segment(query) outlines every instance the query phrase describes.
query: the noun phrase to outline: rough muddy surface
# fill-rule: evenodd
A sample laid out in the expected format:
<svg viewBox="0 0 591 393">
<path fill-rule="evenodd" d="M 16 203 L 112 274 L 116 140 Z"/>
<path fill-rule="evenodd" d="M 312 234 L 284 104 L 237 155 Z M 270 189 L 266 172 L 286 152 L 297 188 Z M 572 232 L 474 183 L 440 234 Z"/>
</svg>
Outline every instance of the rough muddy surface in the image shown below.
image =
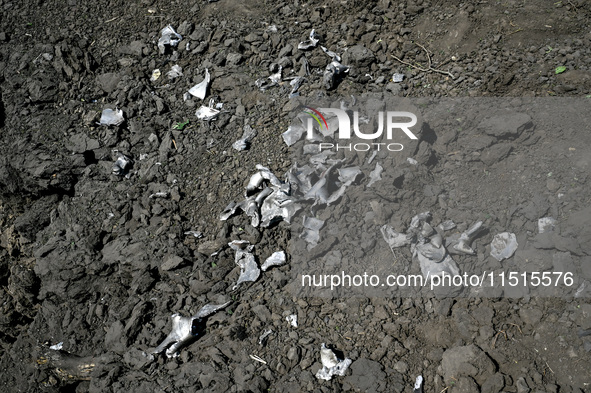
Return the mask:
<svg viewBox="0 0 591 393">
<path fill-rule="evenodd" d="M 425 392 L 542 393 L 591 391 L 591 252 L 590 207 L 591 5 L 586 1 L 472 1 L 460 3 L 434 0 L 293 2 L 247 1 L 19 1 L 0 0 L 0 377 L 0 392 L 222 392 L 313 391 L 412 392 L 416 376 L 423 375 Z M 531 271 L 570 271 L 578 287 L 544 294 L 506 289 L 487 296 L 370 296 L 362 291 L 332 296 L 294 293 L 294 277 L 305 270 L 290 253 L 298 239 L 292 235 L 293 225 L 282 220 L 268 227 L 252 227 L 249 216 L 239 213 L 222 222 L 219 216 L 230 202 L 244 200 L 245 185 L 260 163 L 283 180 L 299 145 L 287 147 L 281 135 L 290 124 L 290 81 L 298 75 L 307 79 L 299 89 L 300 97 L 344 98 L 393 96 L 426 99 L 439 109 L 425 113 L 419 138 L 400 155 L 379 154 L 371 166 L 366 153 L 342 156 L 363 171 L 339 202 L 318 213 L 328 223 L 306 270 L 335 244 L 362 235 L 364 244 L 347 249 L 359 264 L 392 253 L 378 230 L 385 223 L 403 232 L 414 215 L 430 210 L 435 224 L 451 218 L 460 232 L 479 219 L 487 230 L 472 243 L 476 256 L 456 259 L 463 269 L 486 266 L 498 272 L 525 266 Z M 171 331 L 171 315 L 194 316 L 206 303 L 230 305 L 199 322 L 196 339 L 171 358 L 152 352 Z M 259 264 L 279 249 L 288 252 L 287 263 L 267 270 L 254 282 L 234 287 L 240 274 L 229 241 L 248 240 Z M 346 374 L 327 381 L 317 379 L 322 342 L 353 361 Z M 493 262 L 489 245 L 495 233 L 515 232 L 520 248 L 507 261 Z M 324 73 L 331 60 L 319 45 L 339 54 L 349 70 L 326 91 Z M 224 104 L 215 121 L 197 120 L 195 110 L 211 101 Z M 124 122 L 114 126 L 98 125 L 104 108 L 123 110 Z M 366 194 L 369 174 L 378 161 L 383 167 L 379 193 Z M 170 24 L 182 38 L 175 46 L 158 46 L 161 30 Z M 185 93 L 203 79 L 207 69 L 212 79 L 204 100 Z M 496 97 L 510 112 L 471 103 L 466 97 Z M 469 119 L 461 107 L 437 106 L 437 102 L 459 96 L 474 109 Z M 232 147 L 248 125 L 258 133 L 242 152 Z M 279 84 L 261 91 L 254 82 L 282 69 Z M 552 217 L 557 221 L 551 233 L 538 233 L 538 218 Z M 297 44 L 308 39 L 311 28 L 317 32 L 318 47 L 300 51 Z M 498 127 L 494 121 L 522 115 L 512 127 Z M 130 163 L 114 175 L 113 164 L 123 154 Z M 401 249 L 395 258 L 413 263 L 411 250 Z M 173 65 L 182 67 L 183 76 L 168 78 Z M 259 336 L 270 328 L 273 332 L 260 345 Z M 402 82 L 393 82 L 393 73 L 405 74 Z M 285 319 L 297 314 L 297 328 Z"/>
</svg>

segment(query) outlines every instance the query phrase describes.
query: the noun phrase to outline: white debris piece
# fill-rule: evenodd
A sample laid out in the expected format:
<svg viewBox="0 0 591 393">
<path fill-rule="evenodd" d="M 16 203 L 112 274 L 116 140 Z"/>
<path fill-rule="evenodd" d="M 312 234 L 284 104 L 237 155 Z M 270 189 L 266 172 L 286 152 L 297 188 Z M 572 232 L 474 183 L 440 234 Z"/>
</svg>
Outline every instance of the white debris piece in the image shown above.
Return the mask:
<svg viewBox="0 0 591 393">
<path fill-rule="evenodd" d="M 376 163 L 376 165 L 375 169 L 371 172 L 370 171 L 369 177 L 370 181 L 368 182 L 367 187 L 371 187 L 375 182 L 382 180 L 381 174 L 383 170 L 383 167 L 378 163 Z"/>
<path fill-rule="evenodd" d="M 171 316 L 172 324 L 172 328 L 170 333 L 158 347 L 154 349 L 151 353 L 156 354 L 160 353 L 166 350 L 166 356 L 170 358 L 178 356 L 178 351 L 183 347 L 193 341 L 194 341 L 198 333 L 198 325 L 205 318 L 221 309 L 225 308 L 230 302 L 218 305 L 208 304 L 204 306 L 192 317 L 184 317 L 176 313 Z"/>
<path fill-rule="evenodd" d="M 538 220 L 538 232 L 540 233 L 544 233 L 553 231 L 556 224 L 556 219 L 555 219 L 551 217 L 543 217 Z"/>
<path fill-rule="evenodd" d="M 288 145 L 286 146 L 291 146 L 301 139 L 301 138 L 304 134 L 306 131 L 304 127 L 299 125 L 290 125 L 287 130 L 282 135 L 284 142 Z"/>
<path fill-rule="evenodd" d="M 154 81 L 158 80 L 161 75 L 161 73 L 160 69 L 154 69 L 151 75 L 150 80 L 150 81 L 154 82 Z"/>
<path fill-rule="evenodd" d="M 262 78 L 255 81 L 255 85 L 262 91 L 264 91 L 271 87 L 278 85 L 281 82 L 282 78 L 282 66 L 279 66 L 279 69 L 277 73 L 271 75 L 267 78 Z"/>
<path fill-rule="evenodd" d="M 207 121 L 215 120 L 219 114 L 220 110 L 214 107 L 214 103 L 213 99 L 209 101 L 209 106 L 202 106 L 196 111 L 196 115 L 198 119 L 202 120 Z"/>
<path fill-rule="evenodd" d="M 309 39 L 298 44 L 298 49 L 303 50 L 307 50 L 313 48 L 318 44 L 319 40 L 315 31 L 315 29 L 312 29 L 309 35 Z"/>
<path fill-rule="evenodd" d="M 128 172 L 133 162 L 130 158 L 123 154 L 119 153 L 118 152 L 118 157 L 117 159 L 113 165 L 112 169 L 112 173 L 119 176 L 125 176 Z"/>
<path fill-rule="evenodd" d="M 515 233 L 504 232 L 496 235 L 493 239 L 491 243 L 491 256 L 492 256 L 499 261 L 506 259 L 512 256 L 518 247 Z"/>
<path fill-rule="evenodd" d="M 340 376 L 344 376 L 348 368 L 351 364 L 352 360 L 347 358 L 343 360 L 338 359 L 335 353 L 330 349 L 326 347 L 325 343 L 321 343 L 321 362 L 323 366 L 315 375 L 317 379 L 327 380 L 331 380 L 334 375 Z"/>
<path fill-rule="evenodd" d="M 275 266 L 280 266 L 286 263 L 286 255 L 284 251 L 276 251 L 278 252 L 274 252 L 271 256 L 267 258 L 261 267 L 262 272 L 263 271 L 267 271 L 270 267 Z"/>
<path fill-rule="evenodd" d="M 58 344 L 53 345 L 49 347 L 51 350 L 55 350 L 58 351 L 62 349 L 63 347 L 63 342 L 59 342 Z"/>
<path fill-rule="evenodd" d="M 259 345 L 264 345 L 269 335 L 273 333 L 273 330 L 271 329 L 266 329 L 259 337 Z"/>
<path fill-rule="evenodd" d="M 116 108 L 115 110 L 109 108 L 105 108 L 102 112 L 100 120 L 99 125 L 113 126 L 117 126 L 123 123 L 124 119 L 122 110 Z"/>
<path fill-rule="evenodd" d="M 235 262 L 240 268 L 240 275 L 236 284 L 233 288 L 235 291 L 242 282 L 254 282 L 260 277 L 260 270 L 255 260 L 254 256 L 251 252 L 254 247 L 253 245 L 246 241 L 233 241 L 227 244 L 236 251 L 235 258 Z"/>
<path fill-rule="evenodd" d="M 192 230 L 184 232 L 184 235 L 191 235 L 196 238 L 201 238 L 203 237 L 203 233 L 199 231 L 197 231 Z"/>
<path fill-rule="evenodd" d="M 257 131 L 254 129 L 249 125 L 245 125 L 243 130 L 243 134 L 241 138 L 235 142 L 234 142 L 232 146 L 235 150 L 241 151 L 246 150 L 253 138 L 257 136 Z"/>
<path fill-rule="evenodd" d="M 182 40 L 182 36 L 176 32 L 172 26 L 170 24 L 161 30 L 161 36 L 158 42 L 158 47 L 162 55 L 165 51 L 165 46 L 173 46 L 171 47 L 177 46 L 180 41 Z"/>
<path fill-rule="evenodd" d="M 182 67 L 178 65 L 173 65 L 166 75 L 167 75 L 168 79 L 172 80 L 173 79 L 183 76 Z"/>
<path fill-rule="evenodd" d="M 309 245 L 310 249 L 316 246 L 320 240 L 320 236 L 319 231 L 324 226 L 325 221 L 312 217 L 303 216 L 303 225 L 304 229 L 300 237 L 304 239 Z"/>
<path fill-rule="evenodd" d="M 169 193 L 167 192 L 158 192 L 151 194 L 149 197 L 149 199 L 158 198 L 165 198 L 169 196 Z"/>
<path fill-rule="evenodd" d="M 204 79 L 199 83 L 192 87 L 188 92 L 190 94 L 202 100 L 205 98 L 210 81 L 210 74 L 207 68 L 206 67 Z"/>
<path fill-rule="evenodd" d="M 448 237 L 444 243 L 442 233 L 446 230 L 451 229 L 456 226 L 452 221 L 448 220 L 438 225 L 436 230 L 427 222 L 431 217 L 430 212 L 423 212 L 413 217 L 406 233 L 398 233 L 390 225 L 384 225 L 381 229 L 382 235 L 394 253 L 394 248 L 410 245 L 413 255 L 419 262 L 424 277 L 446 274 L 456 275 L 460 273 L 459 267 L 449 254 L 464 254 L 473 255 L 474 251 L 470 248 L 470 244 L 476 235 L 481 229 L 482 225 L 480 221 L 474 224 L 465 232 Z"/>
<path fill-rule="evenodd" d="M 286 320 L 292 327 L 296 328 L 298 327 L 297 320 L 297 314 L 293 314 L 286 316 Z"/>
<path fill-rule="evenodd" d="M 420 375 L 416 378 L 414 386 L 413 393 L 423 393 L 423 377 Z"/>
<path fill-rule="evenodd" d="M 418 161 L 410 157 L 408 157 L 406 161 L 412 165 L 416 165 L 414 166 L 418 165 Z"/>
</svg>

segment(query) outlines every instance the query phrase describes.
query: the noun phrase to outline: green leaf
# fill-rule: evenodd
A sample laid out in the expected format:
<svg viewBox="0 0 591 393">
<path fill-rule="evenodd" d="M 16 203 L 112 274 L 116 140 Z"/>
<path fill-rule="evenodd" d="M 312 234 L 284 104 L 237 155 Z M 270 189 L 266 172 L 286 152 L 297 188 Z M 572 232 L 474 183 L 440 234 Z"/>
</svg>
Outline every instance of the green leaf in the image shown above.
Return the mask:
<svg viewBox="0 0 591 393">
<path fill-rule="evenodd" d="M 173 127 L 173 129 L 182 131 L 185 127 L 189 124 L 190 120 L 186 120 L 185 122 L 177 122 Z"/>
<path fill-rule="evenodd" d="M 555 74 L 560 74 L 566 71 L 567 67 L 565 66 L 557 66 L 555 70 Z"/>
</svg>

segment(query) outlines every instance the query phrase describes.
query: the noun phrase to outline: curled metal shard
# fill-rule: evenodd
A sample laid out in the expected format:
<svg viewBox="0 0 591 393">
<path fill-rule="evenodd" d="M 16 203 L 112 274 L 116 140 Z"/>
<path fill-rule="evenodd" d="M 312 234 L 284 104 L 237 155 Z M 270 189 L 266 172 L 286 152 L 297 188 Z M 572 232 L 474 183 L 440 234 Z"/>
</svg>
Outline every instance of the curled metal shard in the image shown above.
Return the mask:
<svg viewBox="0 0 591 393">
<path fill-rule="evenodd" d="M 169 25 L 161 30 L 161 36 L 158 42 L 158 47 L 162 55 L 165 51 L 165 46 L 177 46 L 180 41 L 182 40 L 182 36 L 176 32 L 172 26 Z"/>
<path fill-rule="evenodd" d="M 193 317 L 185 317 L 175 313 L 171 316 L 172 324 L 172 329 L 168 336 L 163 340 L 161 344 L 152 351 L 153 355 L 165 351 L 166 356 L 170 358 L 178 356 L 178 350 L 194 341 L 197 335 L 199 324 L 203 322 L 203 319 L 226 307 L 230 302 L 218 305 L 210 304 L 203 306 Z"/>
<path fill-rule="evenodd" d="M 309 39 L 305 41 L 300 42 L 298 45 L 298 49 L 302 50 L 306 50 L 314 48 L 318 44 L 319 40 L 315 31 L 315 29 L 312 29 L 309 35 Z"/>
<path fill-rule="evenodd" d="M 195 97 L 199 98 L 203 100 L 205 98 L 210 81 L 210 74 L 207 68 L 205 71 L 205 76 L 202 82 L 192 87 L 188 92 Z"/>
</svg>

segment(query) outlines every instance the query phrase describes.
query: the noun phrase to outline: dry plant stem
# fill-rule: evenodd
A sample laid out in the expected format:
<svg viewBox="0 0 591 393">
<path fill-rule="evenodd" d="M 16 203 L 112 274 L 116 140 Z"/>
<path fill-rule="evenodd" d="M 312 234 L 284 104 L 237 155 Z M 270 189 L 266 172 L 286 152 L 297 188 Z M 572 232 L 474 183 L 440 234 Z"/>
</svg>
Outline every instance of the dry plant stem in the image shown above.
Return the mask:
<svg viewBox="0 0 591 393">
<path fill-rule="evenodd" d="M 434 68 L 432 66 L 431 58 L 429 53 L 427 49 L 422 45 L 418 43 L 415 44 L 419 46 L 420 47 L 426 52 L 429 64 L 427 68 L 424 68 L 405 61 L 404 61 L 396 56 L 395 55 L 391 55 L 394 59 L 405 65 L 412 67 L 420 71 L 425 72 L 434 72 L 450 76 L 453 80 L 454 79 L 456 78 L 449 72 Z"/>
</svg>

